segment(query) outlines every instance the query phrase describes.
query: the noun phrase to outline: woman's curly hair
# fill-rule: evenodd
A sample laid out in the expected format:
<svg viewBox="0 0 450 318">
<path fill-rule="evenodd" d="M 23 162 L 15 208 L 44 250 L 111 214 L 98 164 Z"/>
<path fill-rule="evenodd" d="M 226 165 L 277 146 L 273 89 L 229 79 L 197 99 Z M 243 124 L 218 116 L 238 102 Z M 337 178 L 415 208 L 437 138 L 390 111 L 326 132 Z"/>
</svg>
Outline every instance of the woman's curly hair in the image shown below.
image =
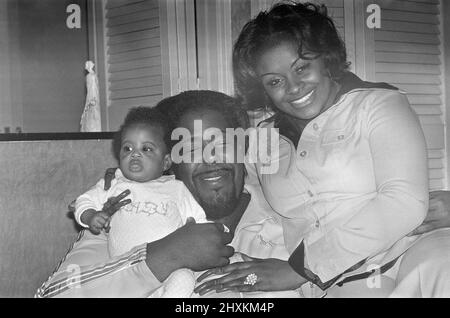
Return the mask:
<svg viewBox="0 0 450 318">
<path fill-rule="evenodd" d="M 339 35 L 332 19 L 328 16 L 326 6 L 309 3 L 277 3 L 268 11 L 263 11 L 245 25 L 234 45 L 233 52 L 233 68 L 237 97 L 247 110 L 255 110 L 267 108 L 275 110 L 272 103 L 265 93 L 261 82 L 256 73 L 255 68 L 260 56 L 268 49 L 287 41 L 297 45 L 299 57 L 308 60 L 322 57 L 325 65 L 333 79 L 339 79 L 349 66 L 344 43 Z"/>
</svg>

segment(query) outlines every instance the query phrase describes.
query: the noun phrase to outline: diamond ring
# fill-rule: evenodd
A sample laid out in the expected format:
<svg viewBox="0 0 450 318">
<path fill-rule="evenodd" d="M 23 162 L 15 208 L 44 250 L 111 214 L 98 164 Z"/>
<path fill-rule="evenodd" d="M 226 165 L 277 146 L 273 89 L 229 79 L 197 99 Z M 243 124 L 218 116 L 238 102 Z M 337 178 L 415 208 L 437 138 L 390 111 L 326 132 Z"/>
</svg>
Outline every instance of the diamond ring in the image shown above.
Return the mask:
<svg viewBox="0 0 450 318">
<path fill-rule="evenodd" d="M 250 273 L 252 274 L 248 274 L 245 279 L 244 284 L 245 285 L 250 285 L 252 286 L 256 284 L 258 278 L 256 274 L 254 273 Z"/>
</svg>

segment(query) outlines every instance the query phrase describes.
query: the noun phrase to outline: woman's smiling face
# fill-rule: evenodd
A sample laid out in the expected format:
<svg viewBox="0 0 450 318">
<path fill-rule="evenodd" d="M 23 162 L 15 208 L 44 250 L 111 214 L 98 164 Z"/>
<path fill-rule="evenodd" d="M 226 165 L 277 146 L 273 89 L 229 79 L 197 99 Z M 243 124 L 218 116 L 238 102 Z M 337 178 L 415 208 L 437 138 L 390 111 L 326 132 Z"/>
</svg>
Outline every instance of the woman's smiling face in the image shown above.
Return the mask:
<svg viewBox="0 0 450 318">
<path fill-rule="evenodd" d="M 264 51 L 258 60 L 256 67 L 257 74 L 261 80 L 265 91 L 272 101 L 276 108 L 285 113 L 299 119 L 309 120 L 314 118 L 331 106 L 336 96 L 338 89 L 337 84 L 330 79 L 328 70 L 326 68 L 321 57 L 310 60 L 304 60 L 299 57 L 296 46 L 289 42 L 281 42 L 281 43 Z"/>
</svg>

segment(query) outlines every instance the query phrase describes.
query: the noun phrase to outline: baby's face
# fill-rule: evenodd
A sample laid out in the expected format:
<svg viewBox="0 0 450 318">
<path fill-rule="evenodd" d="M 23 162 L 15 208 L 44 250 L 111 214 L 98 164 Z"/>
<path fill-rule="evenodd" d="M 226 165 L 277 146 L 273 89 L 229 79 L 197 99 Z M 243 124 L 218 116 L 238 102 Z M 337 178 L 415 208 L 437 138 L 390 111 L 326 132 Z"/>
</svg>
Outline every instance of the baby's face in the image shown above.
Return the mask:
<svg viewBox="0 0 450 318">
<path fill-rule="evenodd" d="M 132 181 L 145 182 L 159 178 L 170 166 L 170 154 L 167 153 L 167 149 L 163 139 L 163 132 L 161 128 L 157 126 L 153 126 L 142 124 L 137 124 L 128 128 L 122 133 L 122 137 L 120 153 L 120 168 L 124 176 Z"/>
</svg>

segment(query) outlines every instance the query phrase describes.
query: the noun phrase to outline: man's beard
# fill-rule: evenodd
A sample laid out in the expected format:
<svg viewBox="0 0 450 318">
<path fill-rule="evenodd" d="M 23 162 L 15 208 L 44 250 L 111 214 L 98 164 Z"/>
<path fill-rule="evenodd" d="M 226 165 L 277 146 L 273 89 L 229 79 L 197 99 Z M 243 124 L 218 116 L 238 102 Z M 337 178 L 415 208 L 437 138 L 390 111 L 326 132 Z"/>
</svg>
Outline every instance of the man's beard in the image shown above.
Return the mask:
<svg viewBox="0 0 450 318">
<path fill-rule="evenodd" d="M 235 195 L 235 188 L 233 187 L 232 191 L 231 191 L 225 195 L 219 195 L 213 198 L 204 198 L 199 195 L 198 197 L 200 206 L 204 209 L 207 219 L 213 221 L 223 218 L 233 213 L 239 201 L 239 197 Z"/>
</svg>

